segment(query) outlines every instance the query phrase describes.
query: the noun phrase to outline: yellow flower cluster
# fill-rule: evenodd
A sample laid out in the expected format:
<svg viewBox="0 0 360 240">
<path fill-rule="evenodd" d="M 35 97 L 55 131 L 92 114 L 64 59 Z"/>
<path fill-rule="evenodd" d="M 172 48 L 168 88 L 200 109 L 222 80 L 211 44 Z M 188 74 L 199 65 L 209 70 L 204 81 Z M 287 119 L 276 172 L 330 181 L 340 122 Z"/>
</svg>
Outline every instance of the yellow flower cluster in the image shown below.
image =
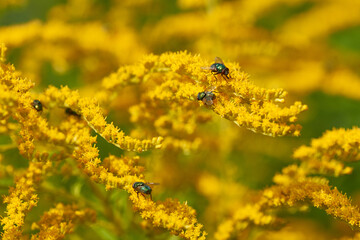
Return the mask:
<svg viewBox="0 0 360 240">
<path fill-rule="evenodd" d="M 315 207 L 323 209 L 330 215 L 345 221 L 352 226 L 360 227 L 360 213 L 359 209 L 351 204 L 351 200 L 341 193 L 335 188 L 330 187 L 327 180 L 319 178 L 308 178 L 301 180 L 295 178 L 289 183 L 285 185 L 276 185 L 265 189 L 253 204 L 249 204 L 241 207 L 232 214 L 232 218 L 226 220 L 218 226 L 217 232 L 215 234 L 215 239 L 229 239 L 233 233 L 242 231 L 247 228 L 252 224 L 259 226 L 270 225 L 276 226 L 281 221 L 274 214 L 279 207 L 295 207 L 300 210 L 308 201 Z"/>
<path fill-rule="evenodd" d="M 293 157 L 303 161 L 300 166 L 294 164 L 284 168 L 281 174 L 276 174 L 274 178 L 275 185 L 267 188 L 260 192 L 260 196 L 255 197 L 254 203 L 243 206 L 239 206 L 237 211 L 232 214 L 232 218 L 226 220 L 218 226 L 217 232 L 215 234 L 215 239 L 229 239 L 234 232 L 240 232 L 247 228 L 250 223 L 260 226 L 264 225 L 275 224 L 280 220 L 274 215 L 274 209 L 278 208 L 282 206 L 295 207 L 300 210 L 302 205 L 308 201 L 315 207 L 323 209 L 330 215 L 345 221 L 352 226 L 360 227 L 360 213 L 359 209 L 351 204 L 351 200 L 344 194 L 340 193 L 337 189 L 329 186 L 329 181 L 322 177 L 311 177 L 311 174 L 331 174 L 337 176 L 341 174 L 351 174 L 352 168 L 343 166 L 345 165 L 341 162 L 356 161 L 360 160 L 359 155 L 360 145 L 360 133 L 359 128 L 355 127 L 349 130 L 341 129 L 336 129 L 327 132 L 321 137 L 317 139 L 313 139 L 310 147 L 306 146 L 302 146 L 295 151 Z"/>
<path fill-rule="evenodd" d="M 33 85 L 29 80 L 20 78 L 19 73 L 15 72 L 13 66 L 2 64 L 1 81 L 3 93 L 1 99 L 8 111 L 2 111 L 3 117 L 9 118 L 9 112 L 21 124 L 22 141 L 19 146 L 19 150 L 27 157 L 32 156 L 35 148 L 34 140 L 39 141 L 43 140 L 65 146 L 70 144 L 74 146 L 74 156 L 84 172 L 88 174 L 93 181 L 105 183 L 107 189 L 114 188 L 124 188 L 132 194 L 130 198 L 134 202 L 134 206 L 140 211 L 145 219 L 152 219 L 153 225 L 163 227 L 172 231 L 176 234 L 190 239 L 195 237 L 204 238 L 206 233 L 201 230 L 202 225 L 197 223 L 194 210 L 186 204 L 181 204 L 175 200 L 168 200 L 163 203 L 155 204 L 147 199 L 143 199 L 136 194 L 131 186 L 136 181 L 144 181 L 141 173 L 143 169 L 136 166 L 139 157 L 131 158 L 124 157 L 120 159 L 113 156 L 105 159 L 102 166 L 98 157 L 98 149 L 93 145 L 96 141 L 96 137 L 91 137 L 88 126 L 98 132 L 104 139 L 118 147 L 133 151 L 144 151 L 150 148 L 160 146 L 161 138 L 155 138 L 151 141 L 145 140 L 141 141 L 126 136 L 111 124 L 106 123 L 99 106 L 89 99 L 81 98 L 77 92 L 72 91 L 66 87 L 59 89 L 50 86 L 40 98 L 49 111 L 55 107 L 65 107 L 73 110 L 77 115 L 71 116 L 57 127 L 49 127 L 47 122 L 31 105 L 31 98 L 28 91 Z M 43 172 L 34 168 L 32 163 L 24 176 L 36 178 L 34 180 L 21 178 L 15 189 L 10 191 L 10 196 L 5 198 L 5 203 L 9 203 L 7 212 L 9 216 L 2 219 L 5 232 L 3 236 L 5 240 L 15 236 L 20 236 L 23 223 L 24 212 L 29 211 L 36 202 L 36 195 L 34 195 L 33 181 L 37 180 Z M 69 219 L 64 215 L 69 215 L 75 211 L 62 210 L 63 206 L 59 204 L 56 209 L 45 214 L 39 223 L 40 231 L 38 235 L 33 235 L 34 239 L 46 236 L 51 232 L 60 237 L 67 233 L 72 231 L 73 225 L 68 223 Z M 59 223 L 52 228 L 45 222 L 51 217 Z M 12 110 L 14 108 L 18 110 L 15 114 Z M 47 163 L 45 167 L 50 167 L 51 163 Z M 62 215 L 59 211 L 66 211 Z M 80 115 L 85 121 L 79 119 Z M 28 184 L 24 187 L 21 183 Z M 19 201 L 14 201 L 19 197 Z"/>
<path fill-rule="evenodd" d="M 199 56 L 194 56 L 185 52 L 177 53 L 166 53 L 159 56 L 151 55 L 145 57 L 143 61 L 137 65 L 121 67 L 116 73 L 104 78 L 103 85 L 106 92 L 100 92 L 99 96 L 107 96 L 111 95 L 109 91 L 113 91 L 112 96 L 116 95 L 117 89 L 128 85 L 137 84 L 143 85 L 144 91 L 141 97 L 143 101 L 131 110 L 133 122 L 140 123 L 146 120 L 161 128 L 160 132 L 165 126 L 173 131 L 185 131 L 190 133 L 194 131 L 197 115 L 192 109 L 198 106 L 191 103 L 197 100 L 197 93 L 205 91 L 213 91 L 215 95 L 214 104 L 206 106 L 220 116 L 256 132 L 271 136 L 299 135 L 301 127 L 294 124 L 298 114 L 308 108 L 300 102 L 295 102 L 291 107 L 280 107 L 278 103 L 283 103 L 287 93 L 281 89 L 266 89 L 255 86 L 248 78 L 247 74 L 241 71 L 238 65 L 230 62 L 225 64 L 230 70 L 230 79 L 228 80 L 220 74 L 215 76 L 201 68 L 209 67 L 212 63 L 206 61 Z M 153 109 L 165 105 L 162 110 L 166 112 L 157 118 L 149 113 L 157 110 Z M 189 115 L 184 115 L 184 109 L 191 111 Z M 185 117 L 188 124 L 181 119 Z M 181 127 L 182 123 L 186 125 Z"/>
<path fill-rule="evenodd" d="M 348 174 L 352 172 L 352 167 L 344 166 L 343 162 L 360 161 L 360 130 L 357 126 L 351 129 L 335 129 L 331 131 L 327 131 L 321 138 L 313 139 L 310 146 L 302 146 L 295 150 L 293 157 L 302 161 L 302 168 L 306 170 L 309 174 L 313 173 L 328 174 L 338 176 L 342 174 Z"/>
<path fill-rule="evenodd" d="M 202 231 L 203 225 L 199 223 L 195 217 L 196 213 L 194 209 L 187 205 L 187 202 L 183 203 L 183 204 L 176 200 L 168 199 L 162 202 L 154 202 L 140 198 L 133 190 L 130 200 L 133 202 L 135 210 L 139 211 L 142 217 L 143 218 L 149 221 L 156 227 L 162 227 L 169 230 L 174 234 L 187 239 L 197 239 L 204 240 L 207 234 L 203 229 Z"/>
<path fill-rule="evenodd" d="M 169 229 L 172 233 L 188 239 L 205 239 L 206 234 L 202 229 L 202 225 L 197 222 L 195 215 L 195 210 L 188 206 L 187 203 L 182 204 L 175 200 L 169 199 L 164 202 L 155 202 L 140 196 L 132 187 L 133 182 L 145 182 L 141 174 L 142 169 L 135 166 L 139 158 L 130 159 L 126 158 L 119 159 L 114 156 L 104 159 L 103 165 L 100 165 L 100 160 L 98 157 L 97 149 L 94 145 L 95 139 L 88 134 L 83 133 L 79 142 L 79 148 L 74 150 L 74 156 L 85 173 L 94 181 L 105 184 L 107 189 L 116 188 L 123 188 L 131 194 L 129 198 L 133 202 L 134 208 L 140 212 L 142 217 L 152 222 L 153 226 L 161 227 Z"/>
<path fill-rule="evenodd" d="M 31 240 L 42 239 L 47 239 L 50 237 L 53 239 L 64 239 L 65 235 L 74 231 L 75 224 L 77 224 L 80 222 L 95 222 L 95 214 L 94 210 L 88 209 L 83 210 L 79 210 L 76 205 L 64 205 L 60 203 L 55 207 L 44 213 L 40 220 L 32 225 L 32 230 L 36 230 L 39 229 L 39 232 L 31 236 Z"/>
<path fill-rule="evenodd" d="M 123 188 L 126 186 L 130 186 L 133 182 L 143 180 L 137 174 L 141 173 L 140 169 L 138 170 L 134 165 L 136 158 L 134 160 L 130 161 L 126 159 L 119 159 L 114 156 L 110 156 L 108 159 L 104 160 L 104 166 L 101 165 L 101 159 L 98 158 L 98 148 L 93 144 L 97 142 L 95 137 L 91 137 L 89 131 L 82 131 L 82 134 L 78 136 L 78 147 L 74 149 L 74 153 L 73 154 L 78 163 L 81 168 L 93 181 L 98 182 L 105 184 L 107 190 L 114 188 Z"/>
<path fill-rule="evenodd" d="M 349 223 L 350 225 L 360 227 L 360 213 L 359 209 L 352 205 L 350 200 L 344 195 L 339 192 L 336 187 L 332 189 L 329 187 L 327 182 L 324 183 L 310 180 L 311 181 L 296 182 L 287 186 L 274 186 L 264 190 L 263 197 L 268 199 L 262 200 L 266 205 L 276 207 L 286 204 L 287 205 L 292 206 L 300 201 L 310 200 L 313 206 L 324 209 L 327 213 L 345 221 Z"/>
<path fill-rule="evenodd" d="M 29 166 L 26 170 L 22 175 L 18 176 L 15 182 L 16 186 L 10 188 L 8 196 L 4 197 L 4 201 L 7 205 L 6 210 L 6 215 L 1 220 L 1 224 L 3 227 L 2 239 L 7 240 L 18 239 L 22 239 L 22 233 L 25 220 L 26 213 L 30 211 L 33 207 L 37 205 L 38 199 L 36 192 L 36 188 L 41 181 L 44 175 L 51 167 L 51 162 L 31 162 Z"/>
<path fill-rule="evenodd" d="M 81 98 L 79 94 L 75 91 L 71 91 L 68 87 L 63 87 L 60 89 L 53 87 L 49 87 L 44 94 L 47 99 L 45 99 L 45 103 L 49 102 L 49 107 L 51 102 L 55 104 L 59 107 L 69 108 L 74 111 L 79 113 L 87 122 L 90 127 L 107 141 L 112 144 L 122 149 L 125 149 L 129 151 L 139 151 L 137 152 L 145 151 L 152 148 L 161 148 L 162 137 L 155 137 L 151 140 L 140 140 L 127 136 L 118 128 L 113 125 L 113 123 L 108 124 L 103 116 L 101 108 L 97 105 L 95 101 L 87 98 Z"/>
</svg>

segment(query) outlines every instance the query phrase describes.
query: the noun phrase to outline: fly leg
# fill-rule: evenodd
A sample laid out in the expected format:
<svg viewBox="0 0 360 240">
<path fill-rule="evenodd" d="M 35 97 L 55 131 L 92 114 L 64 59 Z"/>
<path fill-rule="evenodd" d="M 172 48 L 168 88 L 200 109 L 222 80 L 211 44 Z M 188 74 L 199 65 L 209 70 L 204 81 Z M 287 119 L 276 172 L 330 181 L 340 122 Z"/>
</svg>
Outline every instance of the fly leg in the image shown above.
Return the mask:
<svg viewBox="0 0 360 240">
<path fill-rule="evenodd" d="M 219 72 L 214 72 L 213 70 L 212 74 L 216 80 L 218 79 L 214 76 L 217 75 L 219 74 Z"/>
</svg>

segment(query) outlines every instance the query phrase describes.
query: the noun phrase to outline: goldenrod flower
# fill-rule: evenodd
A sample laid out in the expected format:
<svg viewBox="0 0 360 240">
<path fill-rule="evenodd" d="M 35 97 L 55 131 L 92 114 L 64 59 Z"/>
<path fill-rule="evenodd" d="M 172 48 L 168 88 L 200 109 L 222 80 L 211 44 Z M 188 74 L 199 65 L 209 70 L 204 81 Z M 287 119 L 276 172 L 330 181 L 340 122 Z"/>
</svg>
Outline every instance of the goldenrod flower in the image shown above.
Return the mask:
<svg viewBox="0 0 360 240">
<path fill-rule="evenodd" d="M 52 165 L 50 162 L 42 163 L 44 162 L 31 162 L 28 168 L 22 175 L 18 176 L 15 182 L 15 187 L 11 187 L 9 191 L 9 195 L 4 198 L 4 203 L 7 203 L 6 210 L 6 215 L 1 220 L 1 224 L 3 227 L 2 239 L 20 239 L 22 236 L 22 228 L 24 225 L 25 216 L 33 207 L 37 205 L 38 197 L 36 193 L 36 188 L 41 181 L 42 178 L 45 173 Z"/>
<path fill-rule="evenodd" d="M 51 142 L 58 143 L 64 139 L 64 135 L 55 128 L 49 125 L 46 119 L 41 116 L 38 111 L 33 108 L 32 103 L 34 100 L 28 92 L 35 84 L 28 79 L 21 77 L 20 73 L 15 71 L 15 69 L 12 65 L 0 63 L 1 67 L 0 71 L 0 83 L 2 95 L 1 94 L 0 99 L 2 102 L 2 109 L 3 107 L 2 115 L 5 120 L 9 121 L 10 116 L 20 123 L 21 127 L 20 131 L 19 148 L 20 153 L 31 158 L 32 155 L 35 148 L 34 143 L 34 139 L 46 139 Z"/>
<path fill-rule="evenodd" d="M 294 151 L 294 158 L 302 160 L 302 164 L 298 166 L 294 164 L 284 168 L 281 174 L 276 174 L 273 180 L 277 185 L 264 189 L 261 193 L 260 197 L 255 198 L 254 203 L 239 208 L 232 216 L 232 218 L 226 220 L 219 226 L 215 236 L 218 239 L 228 239 L 234 231 L 242 231 L 251 223 L 258 225 L 274 224 L 277 219 L 273 215 L 265 215 L 276 207 L 287 206 L 298 206 L 300 202 L 310 201 L 313 206 L 319 208 L 324 209 L 327 213 L 345 221 L 353 226 L 360 226 L 360 213 L 359 209 L 351 204 L 351 200 L 346 195 L 339 192 L 336 187 L 332 188 L 329 184 L 329 181 L 323 177 L 312 177 L 309 175 L 314 173 L 323 174 L 332 174 L 336 176 L 351 173 L 352 168 L 343 166 L 345 165 L 340 161 L 355 161 L 359 160 L 360 133 L 358 127 L 349 130 L 341 129 L 335 129 L 331 131 L 327 131 L 321 138 L 313 139 L 310 147 L 306 146 L 302 146 Z"/>
<path fill-rule="evenodd" d="M 336 176 L 343 174 L 348 174 L 352 172 L 352 168 L 350 167 L 344 166 L 343 162 L 360 161 L 360 130 L 357 126 L 351 129 L 334 129 L 334 130 L 325 132 L 323 136 L 317 139 L 313 139 L 310 146 L 301 146 L 295 151 L 293 157 L 302 161 L 303 168 L 310 173 L 332 174 Z"/>
<path fill-rule="evenodd" d="M 214 76 L 201 68 L 212 64 L 204 60 L 199 56 L 194 56 L 185 52 L 177 53 L 167 53 L 159 56 L 151 55 L 147 56 L 140 64 L 122 67 L 116 72 L 103 80 L 103 86 L 106 92 L 115 90 L 121 87 L 134 84 L 142 84 L 146 90 L 142 97 L 144 101 L 138 106 L 132 110 L 132 119 L 138 123 L 147 119 L 156 123 L 165 121 L 164 116 L 158 119 L 147 112 L 148 110 L 157 111 L 155 107 L 168 103 L 166 111 L 173 116 L 173 112 L 191 111 L 196 105 L 190 103 L 199 101 L 195 98 L 199 92 L 213 90 L 216 96 L 214 103 L 209 108 L 222 117 L 235 122 L 238 126 L 243 126 L 253 131 L 272 136 L 299 135 L 301 126 L 294 124 L 299 113 L 307 109 L 300 101 L 289 107 L 280 107 L 278 103 L 283 103 L 287 93 L 281 89 L 266 89 L 258 87 L 249 81 L 247 74 L 241 71 L 239 65 L 232 63 L 225 63 L 230 70 L 231 79 L 227 80 L 220 75 Z M 172 125 L 172 129 L 179 125 L 175 123 L 178 118 L 167 116 L 166 123 Z M 190 115 L 187 121 L 194 124 L 195 120 L 188 120 L 196 117 L 196 113 Z M 108 92 L 108 96 L 115 97 Z M 105 93 L 99 93 L 102 97 Z M 181 124 L 189 124 L 185 122 Z"/>
<path fill-rule="evenodd" d="M 16 90 L 20 86 L 19 79 L 13 69 L 7 65 L 2 65 L 2 77 L 1 82 L 4 86 L 4 93 L 12 93 L 3 95 L 8 107 L 13 107 L 10 100 L 17 102 L 19 114 L 14 116 L 21 124 L 21 131 L 24 140 L 19 147 L 20 151 L 30 157 L 35 149 L 34 140 L 40 140 L 53 141 L 61 145 L 70 144 L 75 146 L 74 156 L 85 173 L 89 175 L 92 180 L 106 184 L 106 188 L 123 188 L 130 192 L 135 205 L 146 219 L 152 219 L 154 225 L 166 228 L 181 236 L 188 238 L 204 238 L 206 233 L 201 230 L 202 225 L 197 223 L 194 210 L 185 204 L 181 204 L 177 201 L 169 200 L 161 204 L 155 205 L 147 200 L 141 200 L 130 186 L 136 181 L 143 181 L 142 170 L 135 165 L 138 158 L 129 158 L 117 159 L 114 155 L 104 160 L 104 166 L 100 165 L 97 148 L 93 144 L 97 139 L 90 136 L 88 125 L 96 131 L 109 142 L 119 147 L 129 150 L 142 151 L 152 147 L 158 147 L 162 138 L 157 138 L 150 141 L 146 140 L 142 141 L 127 137 L 111 124 L 107 124 L 99 107 L 94 101 L 80 97 L 79 94 L 66 87 L 59 89 L 52 87 L 48 88 L 42 98 L 44 103 L 51 109 L 56 106 L 61 107 L 67 107 L 79 113 L 86 122 L 71 117 L 57 128 L 48 126 L 48 124 L 31 105 L 30 95 L 27 91 L 32 85 L 27 79 L 20 79 L 24 85 L 21 91 Z M 60 229 L 56 228 L 49 229 L 60 237 L 71 231 L 71 225 L 59 222 Z M 9 235 L 20 236 L 20 230 L 9 230 Z M 8 206 L 9 218 L 14 217 L 11 213 L 12 205 Z M 150 204 L 151 208 L 143 208 L 144 204 Z M 40 229 L 48 227 L 40 222 Z M 18 222 L 16 226 L 21 227 L 24 223 Z M 46 233 L 40 230 L 39 237 Z M 3 223 L 8 222 L 5 217 Z M 10 202 L 6 198 L 4 202 Z M 19 213 L 25 211 L 20 209 Z"/>
<path fill-rule="evenodd" d="M 116 188 L 123 188 L 131 194 L 129 198 L 134 203 L 134 208 L 140 211 L 142 217 L 152 222 L 154 226 L 162 227 L 170 230 L 175 234 L 188 239 L 204 239 L 206 234 L 202 229 L 202 225 L 198 223 L 195 214 L 195 210 L 190 207 L 186 204 L 182 204 L 175 200 L 169 199 L 163 203 L 159 202 L 153 202 L 135 192 L 131 185 L 135 182 L 140 181 L 144 182 L 141 170 L 134 166 L 138 158 L 132 160 L 127 158 L 119 159 L 114 156 L 111 156 L 104 160 L 104 166 L 100 165 L 97 148 L 92 144 L 96 141 L 89 134 L 84 132 L 80 138 L 78 147 L 74 153 L 75 158 L 78 162 L 86 174 L 94 181 L 104 183 L 107 189 Z"/>
<path fill-rule="evenodd" d="M 339 192 L 336 187 L 332 188 L 325 184 L 310 180 L 291 184 L 288 186 L 274 186 L 264 190 L 264 196 L 262 200 L 263 204 L 267 206 L 274 206 L 287 205 L 292 206 L 300 201 L 308 200 L 311 201 L 313 206 L 324 209 L 327 213 L 345 221 L 354 226 L 360 226 L 360 212 L 356 207 L 352 205 L 350 200 L 344 195 Z"/>
<path fill-rule="evenodd" d="M 246 228 L 249 224 L 253 224 L 261 226 L 275 223 L 278 221 L 275 216 L 264 214 L 272 209 L 281 207 L 282 206 L 294 206 L 302 202 L 310 201 L 313 206 L 319 208 L 324 209 L 327 213 L 345 221 L 353 226 L 360 226 L 360 214 L 359 209 L 352 205 L 350 200 L 344 195 L 339 192 L 336 187 L 334 188 L 329 187 L 328 183 L 310 179 L 299 182 L 294 182 L 288 185 L 274 186 L 268 188 L 263 191 L 261 197 L 254 203 L 238 209 L 233 215 L 231 219 L 224 221 L 219 227 L 217 233 L 215 233 L 216 239 L 228 239 L 235 230 L 240 231 Z"/>
<path fill-rule="evenodd" d="M 75 224 L 83 222 L 95 222 L 95 211 L 90 209 L 79 210 L 76 205 L 64 205 L 60 203 L 55 207 L 44 213 L 40 220 L 36 223 L 33 223 L 32 228 L 33 230 L 37 229 L 41 230 L 36 234 L 32 235 L 31 240 L 39 239 L 64 239 L 65 235 L 74 231 Z"/>
<path fill-rule="evenodd" d="M 182 204 L 176 200 L 168 199 L 163 202 L 153 202 L 140 197 L 133 191 L 130 197 L 133 203 L 136 210 L 140 211 L 141 216 L 145 219 L 151 222 L 154 226 L 159 227 L 165 228 L 169 230 L 174 234 L 178 235 L 186 239 L 205 239 L 207 233 L 202 230 L 203 225 L 198 222 L 195 216 L 195 210 L 189 206 L 188 206 L 186 202 Z"/>
<path fill-rule="evenodd" d="M 107 141 L 120 148 L 125 149 L 131 151 L 139 151 L 139 152 L 148 150 L 150 148 L 160 148 L 162 139 L 161 137 L 155 137 L 150 140 L 138 140 L 125 135 L 122 131 L 113 125 L 113 123 L 108 124 L 103 116 L 101 108 L 97 105 L 95 101 L 87 98 L 81 98 L 77 92 L 71 90 L 67 87 L 62 87 L 60 90 L 54 87 L 50 87 L 45 91 L 45 96 L 48 98 L 46 102 L 52 102 L 56 103 L 60 107 L 66 107 L 71 109 L 79 113 L 87 122 L 90 127 Z"/>
</svg>

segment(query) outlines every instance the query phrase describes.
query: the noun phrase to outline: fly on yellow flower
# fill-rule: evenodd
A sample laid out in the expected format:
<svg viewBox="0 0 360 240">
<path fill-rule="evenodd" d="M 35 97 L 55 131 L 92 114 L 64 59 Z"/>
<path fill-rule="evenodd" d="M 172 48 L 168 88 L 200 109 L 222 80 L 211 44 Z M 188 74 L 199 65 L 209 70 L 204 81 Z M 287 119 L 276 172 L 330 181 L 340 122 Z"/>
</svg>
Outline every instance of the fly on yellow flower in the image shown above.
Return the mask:
<svg viewBox="0 0 360 240">
<path fill-rule="evenodd" d="M 159 183 L 149 183 L 139 182 L 135 182 L 132 187 L 133 187 L 135 191 L 139 194 L 140 192 L 142 195 L 145 194 L 150 195 L 150 199 L 152 200 L 152 196 L 151 194 L 152 190 L 150 186 L 148 185 L 159 185 Z"/>
<path fill-rule="evenodd" d="M 223 62 L 221 58 L 219 57 L 215 57 L 215 63 L 214 63 L 209 67 L 202 67 L 202 69 L 211 70 L 211 72 L 214 74 L 212 75 L 216 75 L 220 74 L 220 75 L 229 79 L 229 68 L 226 67 Z"/>
</svg>

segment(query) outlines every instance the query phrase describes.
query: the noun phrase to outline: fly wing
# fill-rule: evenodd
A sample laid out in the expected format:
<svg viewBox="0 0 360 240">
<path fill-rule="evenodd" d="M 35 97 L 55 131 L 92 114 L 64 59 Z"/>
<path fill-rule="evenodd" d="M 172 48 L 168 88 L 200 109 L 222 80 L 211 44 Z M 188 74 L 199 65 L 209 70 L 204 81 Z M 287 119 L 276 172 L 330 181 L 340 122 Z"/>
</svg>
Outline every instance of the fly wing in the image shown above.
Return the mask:
<svg viewBox="0 0 360 240">
<path fill-rule="evenodd" d="M 209 67 L 201 67 L 202 69 L 207 70 L 211 70 L 213 72 L 217 72 L 217 70 L 215 64 L 213 64 Z"/>
<path fill-rule="evenodd" d="M 218 86 L 211 86 L 207 91 L 211 92 L 215 90 L 217 87 Z"/>
<path fill-rule="evenodd" d="M 148 182 L 146 183 L 149 185 L 160 185 L 160 183 Z"/>
<path fill-rule="evenodd" d="M 215 63 L 217 63 L 224 64 L 221 58 L 219 57 L 215 57 Z"/>
<path fill-rule="evenodd" d="M 208 70 L 212 70 L 212 67 L 201 67 L 201 69 Z"/>
</svg>

